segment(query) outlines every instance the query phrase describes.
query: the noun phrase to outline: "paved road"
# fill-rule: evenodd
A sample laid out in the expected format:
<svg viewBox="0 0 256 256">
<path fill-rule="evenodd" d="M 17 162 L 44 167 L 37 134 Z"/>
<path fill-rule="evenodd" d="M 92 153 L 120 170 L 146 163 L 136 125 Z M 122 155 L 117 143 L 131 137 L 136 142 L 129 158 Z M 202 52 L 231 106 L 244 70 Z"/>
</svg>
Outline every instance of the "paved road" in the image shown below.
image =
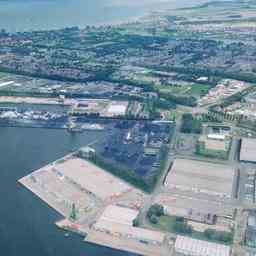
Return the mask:
<svg viewBox="0 0 256 256">
<path fill-rule="evenodd" d="M 169 152 L 164 170 L 158 180 L 154 190 L 148 198 L 146 202 L 144 203 L 143 207 L 140 212 L 139 219 L 139 224 L 143 226 L 148 228 L 152 228 L 147 221 L 146 214 L 150 206 L 153 204 L 155 196 L 156 196 L 161 192 L 166 174 L 168 173 L 170 166 L 173 161 L 175 157 L 174 150 L 176 142 L 177 134 L 179 131 L 181 124 L 181 117 L 176 119 L 176 123 L 175 128 L 174 128 L 171 142 L 169 145 Z"/>
</svg>

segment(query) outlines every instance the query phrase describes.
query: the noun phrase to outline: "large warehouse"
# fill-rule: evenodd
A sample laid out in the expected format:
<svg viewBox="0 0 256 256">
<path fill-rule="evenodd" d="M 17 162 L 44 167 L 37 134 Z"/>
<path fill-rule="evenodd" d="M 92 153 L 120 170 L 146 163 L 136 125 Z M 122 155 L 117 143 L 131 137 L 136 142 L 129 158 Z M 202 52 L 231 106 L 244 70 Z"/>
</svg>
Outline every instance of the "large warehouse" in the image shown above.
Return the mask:
<svg viewBox="0 0 256 256">
<path fill-rule="evenodd" d="M 225 198 L 232 198 L 232 193 L 235 174 L 235 168 L 225 165 L 193 160 L 183 159 L 176 159 L 173 164 L 171 169 L 167 176 L 165 181 L 165 185 L 171 189 L 177 189 L 185 191 L 191 191 L 199 193 L 205 193 L 207 194 Z"/>
<path fill-rule="evenodd" d="M 251 162 L 256 162 L 256 139 L 248 138 L 243 138 L 241 142 L 240 159 L 240 161 Z"/>
<path fill-rule="evenodd" d="M 140 242 L 160 245 L 164 242 L 165 234 L 161 232 L 140 228 L 133 226 L 133 221 L 137 216 L 139 212 L 135 210 L 128 208 L 118 206 L 114 205 L 109 205 L 105 210 L 94 226 L 94 229 L 103 232 L 105 232 L 114 236 L 118 236 L 136 240 Z"/>
<path fill-rule="evenodd" d="M 231 252 L 231 250 L 229 246 L 219 244 L 200 240 L 182 236 L 177 236 L 177 238 L 175 244 L 175 252 L 185 256 L 230 256 Z"/>
<path fill-rule="evenodd" d="M 105 210 L 101 216 L 100 219 L 102 221 L 116 222 L 121 224 L 126 225 L 132 226 L 133 224 L 133 220 L 136 219 L 136 218 L 139 213 L 138 211 L 133 209 L 122 207 L 121 207 L 114 205 L 109 205 Z M 118 219 L 117 217 L 118 215 Z"/>
</svg>

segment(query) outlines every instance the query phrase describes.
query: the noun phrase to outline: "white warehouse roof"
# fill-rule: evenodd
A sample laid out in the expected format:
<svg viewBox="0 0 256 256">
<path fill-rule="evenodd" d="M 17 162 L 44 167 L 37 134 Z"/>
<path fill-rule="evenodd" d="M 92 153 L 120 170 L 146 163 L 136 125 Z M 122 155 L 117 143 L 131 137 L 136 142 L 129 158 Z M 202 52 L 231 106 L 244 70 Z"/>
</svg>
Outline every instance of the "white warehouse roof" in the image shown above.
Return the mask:
<svg viewBox="0 0 256 256">
<path fill-rule="evenodd" d="M 175 244 L 175 251 L 182 254 L 192 256 L 230 256 L 230 252 L 231 252 L 230 246 L 223 245 L 215 243 L 205 241 L 191 238 L 182 236 L 177 236 L 177 238 Z"/>
<path fill-rule="evenodd" d="M 124 115 L 126 112 L 128 104 L 126 102 L 122 102 L 120 103 L 112 103 L 108 108 L 108 113 L 115 115 Z"/>
<path fill-rule="evenodd" d="M 132 239 L 145 241 L 153 243 L 163 243 L 163 242 L 165 238 L 165 234 L 161 232 L 142 228 L 130 226 L 131 225 L 124 225 L 116 222 L 112 222 L 103 220 L 100 219 L 95 225 L 94 223 L 94 228 L 97 230 L 108 232 L 114 235 L 119 235 L 128 238 Z"/>
<path fill-rule="evenodd" d="M 116 206 L 117 205 L 109 205 L 104 211 L 100 218 L 101 221 L 106 221 L 115 222 L 121 224 L 132 226 L 133 224 L 133 220 L 136 219 L 136 218 L 139 213 L 138 211 L 128 208 Z"/>
<path fill-rule="evenodd" d="M 222 134 L 209 134 L 206 136 L 210 139 L 221 140 L 225 140 L 225 138 L 226 136 Z"/>
<path fill-rule="evenodd" d="M 220 164 L 195 160 L 185 159 L 175 159 L 172 166 L 170 172 L 166 175 L 165 185 L 171 189 L 175 188 L 176 189 L 188 191 L 194 191 L 207 194 L 214 195 L 220 197 L 226 197 L 230 198 L 232 195 L 232 191 L 233 185 L 235 178 L 235 167 L 231 166 Z"/>
<path fill-rule="evenodd" d="M 161 232 L 141 228 L 133 226 L 133 221 L 137 216 L 139 212 L 135 210 L 128 208 L 118 206 L 114 205 L 109 205 L 104 211 L 98 220 L 94 225 L 94 228 L 99 231 L 111 233 L 111 234 L 121 236 L 132 239 L 141 240 L 153 243 L 162 243 L 165 238 L 165 234 Z"/>
<path fill-rule="evenodd" d="M 241 145 L 240 158 L 241 161 L 256 162 L 256 139 L 248 138 L 243 138 L 242 141 Z"/>
</svg>

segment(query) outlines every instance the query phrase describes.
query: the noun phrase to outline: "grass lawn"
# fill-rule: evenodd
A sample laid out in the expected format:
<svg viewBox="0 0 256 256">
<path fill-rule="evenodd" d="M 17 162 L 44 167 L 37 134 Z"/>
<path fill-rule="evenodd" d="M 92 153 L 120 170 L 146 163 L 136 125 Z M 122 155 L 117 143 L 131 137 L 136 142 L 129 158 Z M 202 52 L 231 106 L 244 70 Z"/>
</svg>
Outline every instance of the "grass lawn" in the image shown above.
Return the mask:
<svg viewBox="0 0 256 256">
<path fill-rule="evenodd" d="M 195 84 L 192 86 L 191 87 L 188 93 L 191 95 L 199 97 L 206 95 L 211 87 L 210 85 L 196 84 Z"/>
<path fill-rule="evenodd" d="M 197 98 L 201 97 L 207 94 L 209 90 L 211 87 L 211 85 L 205 84 L 190 83 L 186 84 L 176 85 L 169 85 L 161 84 L 161 83 L 158 76 L 156 76 L 149 71 L 144 70 L 146 72 L 142 73 L 135 74 L 131 80 L 138 82 L 142 84 L 145 83 L 150 85 L 153 86 L 154 90 L 159 92 L 163 94 L 171 94 L 181 96 L 194 96 Z"/>
<path fill-rule="evenodd" d="M 154 87 L 157 91 L 158 90 L 163 93 L 167 93 L 179 95 L 183 94 L 187 94 L 189 92 L 190 88 L 190 86 L 175 86 L 165 85 L 167 86 L 163 85 L 155 84 Z"/>
<path fill-rule="evenodd" d="M 158 223 L 156 224 L 152 224 L 152 226 L 161 230 L 173 233 L 175 233 L 174 228 L 175 221 L 175 217 L 171 216 L 167 216 L 165 215 L 160 217 Z"/>
<path fill-rule="evenodd" d="M 171 86 L 165 85 L 167 86 L 156 84 L 154 86 L 155 89 L 160 91 L 162 93 L 168 93 L 176 95 L 189 96 L 194 96 L 197 98 L 201 97 L 207 94 L 209 90 L 211 87 L 210 85 L 196 84 L 187 85 L 179 86 Z"/>
</svg>

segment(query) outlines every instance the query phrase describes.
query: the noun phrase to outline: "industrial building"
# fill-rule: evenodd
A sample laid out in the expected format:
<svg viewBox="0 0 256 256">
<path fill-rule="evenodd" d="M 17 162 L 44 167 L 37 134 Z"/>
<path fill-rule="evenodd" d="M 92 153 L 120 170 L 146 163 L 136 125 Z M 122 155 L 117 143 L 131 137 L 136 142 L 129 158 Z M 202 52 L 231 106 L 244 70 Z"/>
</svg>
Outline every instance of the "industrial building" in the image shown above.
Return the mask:
<svg viewBox="0 0 256 256">
<path fill-rule="evenodd" d="M 230 138 L 226 137 L 225 135 L 217 134 L 210 134 L 208 135 L 201 135 L 199 139 L 198 139 L 196 151 L 198 154 L 211 157 L 215 157 L 223 159 L 229 158 L 228 157 L 230 146 L 230 142 L 231 142 Z"/>
<path fill-rule="evenodd" d="M 248 216 L 246 232 L 245 233 L 245 241 L 247 246 L 251 247 L 256 248 L 256 211 L 250 211 Z"/>
<path fill-rule="evenodd" d="M 217 140 L 220 141 L 224 141 L 226 137 L 224 134 L 216 134 L 210 133 L 212 134 L 208 134 L 207 137 L 209 139 Z"/>
<path fill-rule="evenodd" d="M 73 103 L 72 105 L 73 105 L 71 110 L 68 114 L 75 115 L 88 115 L 104 117 L 112 117 L 123 116 L 125 115 L 128 108 L 129 103 L 126 101 L 112 101 L 105 99 L 84 99 Z"/>
<path fill-rule="evenodd" d="M 233 167 L 225 165 L 193 160 L 183 159 L 176 159 L 173 163 L 170 171 L 167 175 L 165 182 L 165 186 L 171 189 L 176 189 L 184 191 L 189 191 L 197 193 L 203 193 L 220 197 L 225 198 L 232 198 L 234 180 L 235 174 L 235 170 Z"/>
<path fill-rule="evenodd" d="M 116 237 L 121 237 L 129 239 L 137 240 L 139 242 L 149 244 L 160 245 L 164 242 L 165 238 L 165 234 L 161 232 L 141 228 L 133 226 L 133 221 L 137 216 L 139 212 L 135 210 L 128 208 L 118 206 L 114 205 L 111 205 L 106 208 L 101 216 L 98 220 L 93 226 L 95 230 L 109 234 L 110 234 Z"/>
<path fill-rule="evenodd" d="M 125 225 L 133 226 L 133 220 L 136 219 L 136 218 L 139 213 L 137 210 L 132 209 L 124 207 L 122 207 L 114 205 L 108 205 L 100 218 L 101 221 L 115 222 Z"/>
<path fill-rule="evenodd" d="M 179 192 L 175 193 L 170 193 L 169 191 L 165 193 L 160 193 L 160 194 L 156 196 L 154 203 L 160 204 L 164 206 L 164 208 L 166 215 L 172 215 L 184 217 L 188 215 L 188 210 L 193 209 L 201 213 L 209 213 L 214 214 L 218 216 L 224 216 L 228 218 L 232 218 L 233 216 L 233 208 L 228 206 L 229 205 L 221 204 L 217 201 L 219 200 L 213 201 L 215 200 L 208 201 L 210 200 L 200 200 L 199 197 L 193 196 L 180 197 Z"/>
<path fill-rule="evenodd" d="M 205 148 L 209 150 L 224 151 L 226 151 L 228 149 L 227 146 L 227 141 L 229 141 L 230 140 L 226 140 L 226 136 L 224 135 L 217 135 L 209 134 L 208 136 L 204 135 L 200 136 L 199 141 L 203 142 L 205 144 Z"/>
<path fill-rule="evenodd" d="M 240 161 L 249 162 L 255 163 L 256 161 L 256 139 L 248 138 L 243 138 L 241 142 L 240 159 Z"/>
<path fill-rule="evenodd" d="M 177 238 L 175 242 L 175 251 L 177 255 L 188 256 L 230 256 L 231 254 L 231 248 L 228 246 L 210 242 L 204 241 L 183 236 L 177 236 Z"/>
<path fill-rule="evenodd" d="M 215 224 L 217 217 L 217 215 L 211 212 L 201 211 L 190 207 L 186 208 L 172 207 L 164 205 L 164 210 L 166 215 L 183 217 L 189 220 L 197 222 L 204 223 L 211 225 Z"/>
<path fill-rule="evenodd" d="M 128 102 L 123 102 L 119 101 L 121 102 L 112 102 L 109 106 L 107 110 L 107 115 L 112 116 L 124 116 L 126 113 L 128 106 Z"/>
</svg>

